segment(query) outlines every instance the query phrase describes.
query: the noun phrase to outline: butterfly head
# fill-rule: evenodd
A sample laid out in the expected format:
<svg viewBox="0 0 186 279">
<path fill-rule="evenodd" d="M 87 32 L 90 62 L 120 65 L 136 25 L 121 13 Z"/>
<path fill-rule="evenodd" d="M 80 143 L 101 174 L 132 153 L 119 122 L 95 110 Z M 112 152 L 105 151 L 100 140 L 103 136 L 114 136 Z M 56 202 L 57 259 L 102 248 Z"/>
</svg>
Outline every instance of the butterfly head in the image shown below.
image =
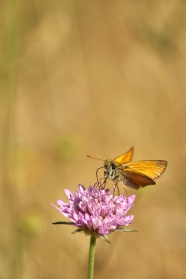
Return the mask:
<svg viewBox="0 0 186 279">
<path fill-rule="evenodd" d="M 116 163 L 112 161 L 106 160 L 104 163 L 105 173 L 104 171 L 104 176 L 108 178 L 113 180 L 117 178 L 119 175 L 118 168 Z"/>
</svg>

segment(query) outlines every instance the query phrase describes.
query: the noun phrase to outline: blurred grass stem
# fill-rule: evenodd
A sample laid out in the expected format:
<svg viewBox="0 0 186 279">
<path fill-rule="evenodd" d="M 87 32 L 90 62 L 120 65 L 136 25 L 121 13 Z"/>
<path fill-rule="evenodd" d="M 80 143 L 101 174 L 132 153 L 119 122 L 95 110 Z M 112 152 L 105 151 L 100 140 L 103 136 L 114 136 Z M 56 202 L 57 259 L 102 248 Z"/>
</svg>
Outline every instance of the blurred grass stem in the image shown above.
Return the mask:
<svg viewBox="0 0 186 279">
<path fill-rule="evenodd" d="M 1 42 L 2 58 L 0 63 L 1 69 L 0 81 L 1 87 L 0 100 L 3 105 L 2 107 L 3 125 L 1 133 L 1 173 L 0 182 L 2 186 L 0 195 L 1 213 L 3 228 L 0 238 L 4 239 L 2 247 L 1 247 L 4 252 L 3 257 L 5 259 L 2 265 L 6 266 L 8 264 L 11 268 L 7 269 L 6 278 L 20 278 L 22 271 L 22 252 L 20 249 L 22 242 L 21 236 L 16 231 L 13 227 L 16 221 L 15 215 L 18 215 L 18 206 L 19 202 L 17 199 L 15 187 L 10 176 L 11 155 L 12 145 L 15 141 L 16 107 L 16 94 L 17 88 L 18 66 L 18 62 L 19 20 L 19 1 L 6 0 L 8 1 L 4 1 L 2 16 L 2 31 Z M 14 250 L 12 253 L 12 247 L 16 247 Z M 11 209 L 9 208 L 9 204 L 11 204 Z"/>
</svg>

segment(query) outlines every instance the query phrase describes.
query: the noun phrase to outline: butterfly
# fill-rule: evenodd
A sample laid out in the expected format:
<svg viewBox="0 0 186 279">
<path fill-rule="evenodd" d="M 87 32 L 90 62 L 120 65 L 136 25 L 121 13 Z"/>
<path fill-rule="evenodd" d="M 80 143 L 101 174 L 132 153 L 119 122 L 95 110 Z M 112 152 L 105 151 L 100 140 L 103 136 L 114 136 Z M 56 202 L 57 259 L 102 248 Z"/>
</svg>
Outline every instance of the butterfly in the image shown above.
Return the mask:
<svg viewBox="0 0 186 279">
<path fill-rule="evenodd" d="M 104 174 L 105 184 L 108 178 L 112 180 L 117 184 L 119 182 L 125 185 L 135 189 L 139 189 L 140 187 L 144 187 L 148 185 L 154 185 L 156 184 L 154 180 L 158 178 L 162 175 L 165 170 L 167 166 L 167 161 L 161 160 L 150 160 L 136 161 L 132 161 L 133 153 L 135 148 L 131 148 L 130 150 L 112 160 L 107 160 L 97 159 L 104 161 L 104 166 L 100 168 L 105 168 Z M 95 157 L 87 156 L 96 159 Z"/>
</svg>

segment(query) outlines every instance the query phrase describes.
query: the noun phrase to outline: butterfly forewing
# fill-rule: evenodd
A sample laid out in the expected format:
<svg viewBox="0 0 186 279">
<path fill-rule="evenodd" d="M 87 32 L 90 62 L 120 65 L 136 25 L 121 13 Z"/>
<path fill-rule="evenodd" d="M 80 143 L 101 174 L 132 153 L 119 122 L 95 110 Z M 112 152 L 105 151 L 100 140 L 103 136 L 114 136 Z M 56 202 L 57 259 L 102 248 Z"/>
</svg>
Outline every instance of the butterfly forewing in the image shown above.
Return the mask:
<svg viewBox="0 0 186 279">
<path fill-rule="evenodd" d="M 114 159 L 113 161 L 119 165 L 122 165 L 131 161 L 132 160 L 134 148 L 132 147 L 130 150 L 122 155 L 119 156 Z"/>
<path fill-rule="evenodd" d="M 147 161 L 140 161 L 127 163 L 123 165 L 122 165 L 121 169 L 124 174 L 129 173 L 136 173 L 144 175 L 148 177 L 153 180 L 154 179 L 158 178 L 164 171 L 167 165 L 167 162 L 162 160 L 151 160 Z"/>
</svg>

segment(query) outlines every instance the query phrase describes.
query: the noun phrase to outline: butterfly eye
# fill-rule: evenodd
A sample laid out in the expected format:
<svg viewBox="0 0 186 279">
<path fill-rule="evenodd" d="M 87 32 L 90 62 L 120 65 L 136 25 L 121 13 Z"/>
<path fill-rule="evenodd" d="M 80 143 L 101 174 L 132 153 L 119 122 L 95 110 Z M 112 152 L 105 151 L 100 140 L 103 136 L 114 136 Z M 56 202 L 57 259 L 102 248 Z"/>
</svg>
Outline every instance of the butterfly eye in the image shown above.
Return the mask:
<svg viewBox="0 0 186 279">
<path fill-rule="evenodd" d="M 113 163 L 111 165 L 112 169 L 116 169 L 116 167 L 115 163 L 111 162 Z"/>
</svg>

